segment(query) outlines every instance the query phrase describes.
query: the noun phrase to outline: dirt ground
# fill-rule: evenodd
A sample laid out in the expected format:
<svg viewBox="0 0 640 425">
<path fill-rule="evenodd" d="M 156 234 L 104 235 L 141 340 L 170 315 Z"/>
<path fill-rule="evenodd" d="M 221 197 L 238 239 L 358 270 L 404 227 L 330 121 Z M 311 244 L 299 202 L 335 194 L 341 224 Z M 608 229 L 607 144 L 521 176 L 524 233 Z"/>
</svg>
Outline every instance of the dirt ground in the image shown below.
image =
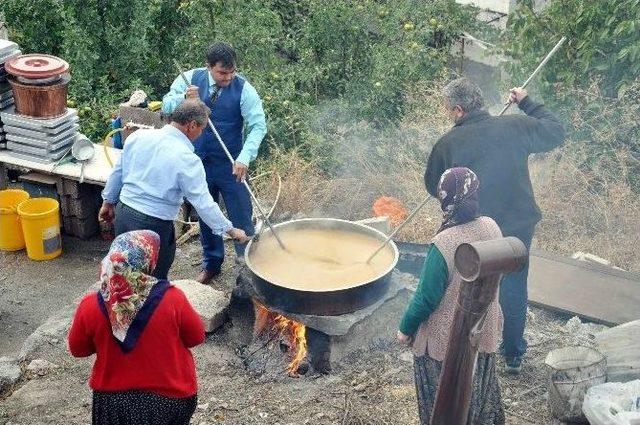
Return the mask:
<svg viewBox="0 0 640 425">
<path fill-rule="evenodd" d="M 2 327 L 2 336 L 0 340 L 0 356 L 8 355 L 19 350 L 23 340 L 51 315 L 61 308 L 71 303 L 97 280 L 98 263 L 110 245 L 101 239 L 94 239 L 86 241 L 70 237 L 63 237 L 63 255 L 52 261 L 37 262 L 28 260 L 25 250 L 0 253 L 0 323 Z"/>
<path fill-rule="evenodd" d="M 193 350 L 197 363 L 199 382 L 199 403 L 192 424 L 418 424 L 411 354 L 393 342 L 394 335 L 382 335 L 379 343 L 362 351 L 334 369 L 328 376 L 310 372 L 305 376 L 294 378 L 280 372 L 287 362 L 276 342 L 269 345 L 256 355 L 281 359 L 281 369 L 262 374 L 244 366 L 242 354 L 248 342 L 239 337 L 240 323 L 227 323 L 222 330 L 208 336 L 207 342 Z M 2 253 L 2 303 L 0 309 L 8 338 L 2 337 L 3 352 L 15 351 L 20 339 L 58 308 L 78 298 L 95 280 L 97 264 L 108 245 L 98 240 L 85 242 L 66 240 L 65 255 L 61 260 L 39 263 L 28 261 L 24 255 Z M 44 376 L 28 375 L 0 400 L 0 424 L 87 424 L 91 419 L 91 391 L 86 385 L 94 358 L 76 359 L 68 355 L 64 341 L 57 341 L 43 346 L 30 357 L 48 360 L 58 366 Z M 543 362 L 548 350 L 573 342 L 577 334 L 565 328 L 566 319 L 532 308 L 527 333 L 531 348 L 520 377 L 500 375 L 505 409 L 508 414 L 508 424 L 552 424 L 546 405 L 546 370 Z M 180 248 L 172 272 L 173 278 L 192 278 L 199 270 L 200 246 L 196 239 Z M 233 261 L 227 261 L 223 275 L 215 285 L 230 291 L 234 284 L 235 268 Z M 578 337 L 589 339 L 589 335 L 583 332 Z"/>
</svg>

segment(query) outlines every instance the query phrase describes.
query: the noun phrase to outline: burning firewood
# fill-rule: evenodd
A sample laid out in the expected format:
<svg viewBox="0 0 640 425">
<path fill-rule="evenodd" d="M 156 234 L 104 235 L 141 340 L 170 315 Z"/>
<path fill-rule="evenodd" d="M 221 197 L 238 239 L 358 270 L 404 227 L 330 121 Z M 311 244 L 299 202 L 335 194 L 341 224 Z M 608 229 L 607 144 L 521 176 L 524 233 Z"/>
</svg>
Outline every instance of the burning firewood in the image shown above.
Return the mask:
<svg viewBox="0 0 640 425">
<path fill-rule="evenodd" d="M 265 345 L 272 341 L 278 340 L 285 344 L 288 357 L 291 359 L 285 370 L 290 376 L 297 376 L 302 372 L 301 365 L 307 355 L 306 327 L 302 324 L 293 320 L 289 319 L 278 313 L 269 310 L 258 301 L 254 300 L 255 317 L 254 330 L 254 337 L 265 337 L 269 339 Z"/>
</svg>

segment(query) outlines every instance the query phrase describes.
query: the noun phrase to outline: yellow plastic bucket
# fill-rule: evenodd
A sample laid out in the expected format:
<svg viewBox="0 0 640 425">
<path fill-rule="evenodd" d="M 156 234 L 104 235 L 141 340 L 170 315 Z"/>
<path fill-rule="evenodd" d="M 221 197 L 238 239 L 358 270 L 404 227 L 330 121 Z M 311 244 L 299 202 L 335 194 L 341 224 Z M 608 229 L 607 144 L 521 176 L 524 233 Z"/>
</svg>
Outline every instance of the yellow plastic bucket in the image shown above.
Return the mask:
<svg viewBox="0 0 640 425">
<path fill-rule="evenodd" d="M 11 251 L 21 250 L 26 247 L 20 222 L 20 218 L 17 212 L 17 205 L 26 200 L 30 197 L 29 193 L 23 190 L 14 189 L 0 190 L 0 250 Z"/>
<path fill-rule="evenodd" d="M 55 199 L 47 198 L 31 198 L 19 204 L 17 209 L 21 219 L 23 233 L 28 257 L 33 260 L 48 260 L 59 256 L 62 252 L 62 248 L 60 228 L 59 203 Z"/>
</svg>

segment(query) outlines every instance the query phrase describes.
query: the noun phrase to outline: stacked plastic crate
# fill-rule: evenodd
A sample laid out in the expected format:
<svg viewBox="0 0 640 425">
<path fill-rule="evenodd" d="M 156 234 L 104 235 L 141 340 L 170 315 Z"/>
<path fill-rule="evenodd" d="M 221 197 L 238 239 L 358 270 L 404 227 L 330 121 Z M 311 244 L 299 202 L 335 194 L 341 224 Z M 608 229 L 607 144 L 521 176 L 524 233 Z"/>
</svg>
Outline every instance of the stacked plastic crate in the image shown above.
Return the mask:
<svg viewBox="0 0 640 425">
<path fill-rule="evenodd" d="M 13 156 L 40 163 L 51 163 L 59 160 L 70 152 L 71 147 L 78 134 L 78 116 L 76 110 L 69 108 L 65 114 L 59 117 L 48 119 L 38 119 L 16 114 L 14 108 L 9 108 L 0 112 L 0 118 L 4 123 L 7 142 L 7 149 L 11 150 Z"/>
</svg>

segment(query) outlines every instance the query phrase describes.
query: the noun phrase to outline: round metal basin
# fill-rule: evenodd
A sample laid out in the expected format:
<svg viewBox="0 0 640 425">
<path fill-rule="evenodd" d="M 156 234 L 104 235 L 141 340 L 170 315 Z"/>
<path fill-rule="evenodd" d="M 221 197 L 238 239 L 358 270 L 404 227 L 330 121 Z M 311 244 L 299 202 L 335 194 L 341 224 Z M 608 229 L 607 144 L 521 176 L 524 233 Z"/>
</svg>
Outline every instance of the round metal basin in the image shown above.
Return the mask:
<svg viewBox="0 0 640 425">
<path fill-rule="evenodd" d="M 385 248 L 392 251 L 393 259 L 385 269 L 371 280 L 341 285 L 337 282 L 332 282 L 333 287 L 339 289 L 323 290 L 314 290 L 298 289 L 297 286 L 304 287 L 303 282 L 287 282 L 287 283 L 271 281 L 261 274 L 252 263 L 252 254 L 259 245 L 261 240 L 272 233 L 267 227 L 260 238 L 250 241 L 245 252 L 246 263 L 253 275 L 253 285 L 262 300 L 267 306 L 286 312 L 311 315 L 339 315 L 353 312 L 371 305 L 383 297 L 388 289 L 391 273 L 397 263 L 399 256 L 398 248 L 392 240 Z M 329 218 L 311 218 L 289 221 L 274 225 L 275 231 L 289 231 L 299 229 L 329 229 L 346 231 L 366 235 L 378 240 L 382 243 L 386 238 L 385 234 L 367 226 L 344 220 Z"/>
</svg>

